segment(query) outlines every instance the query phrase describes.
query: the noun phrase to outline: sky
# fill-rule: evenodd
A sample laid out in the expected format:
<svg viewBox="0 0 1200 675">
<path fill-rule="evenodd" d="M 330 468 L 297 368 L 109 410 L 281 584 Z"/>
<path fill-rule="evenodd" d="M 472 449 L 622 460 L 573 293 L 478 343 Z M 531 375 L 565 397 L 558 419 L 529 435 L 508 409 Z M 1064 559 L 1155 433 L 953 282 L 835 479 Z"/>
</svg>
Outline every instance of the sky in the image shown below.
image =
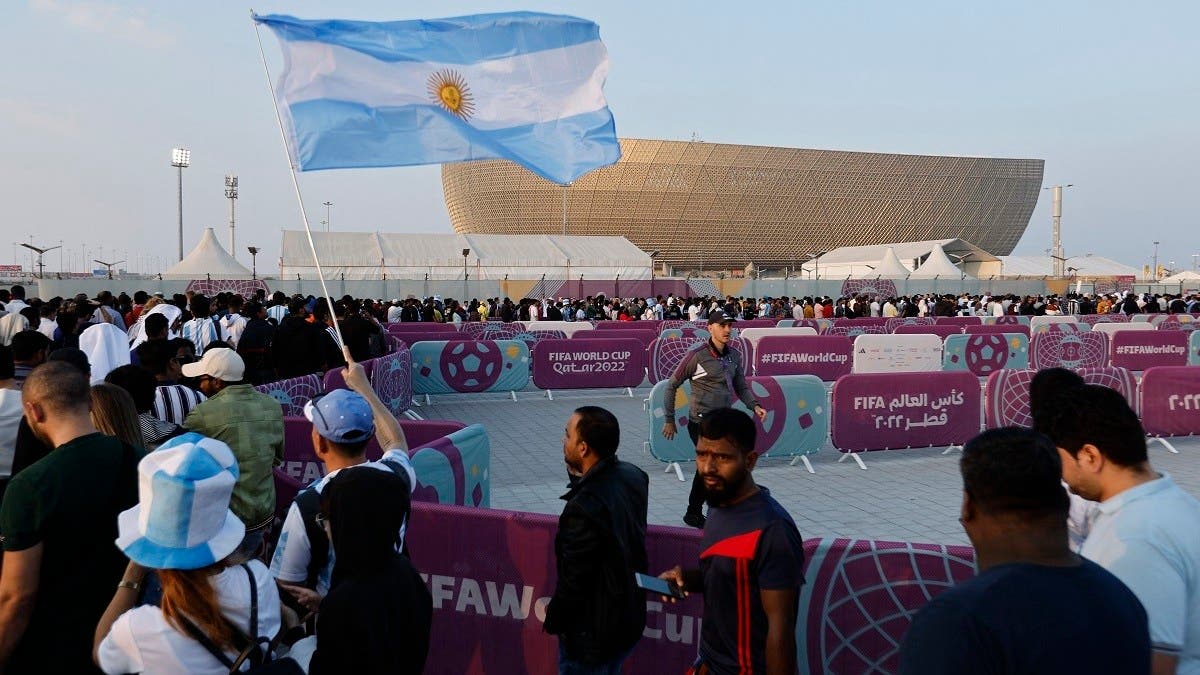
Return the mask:
<svg viewBox="0 0 1200 675">
<path fill-rule="evenodd" d="M 1045 159 L 1044 186 L 1072 183 L 1064 194 L 1063 241 L 1068 257 L 1093 253 L 1138 267 L 1150 263 L 1159 240 L 1159 263 L 1190 269 L 1200 253 L 1200 216 L 1195 204 L 1200 172 L 1199 2 L 875 2 L 863 1 L 722 3 L 669 0 L 508 3 L 458 0 L 394 2 L 256 2 L 254 11 L 310 18 L 397 20 L 519 10 L 573 14 L 598 22 L 612 64 L 605 92 L 620 136 L 828 149 Z M 299 210 L 250 18 L 250 7 L 225 1 L 8 0 L 0 10 L 6 33 L 0 49 L 5 72 L 0 91 L 0 194 L 8 242 L 0 240 L 0 263 L 30 262 L 19 242 L 64 246 L 63 265 L 81 271 L 84 259 L 125 260 L 132 271 L 156 271 L 175 262 L 177 243 L 177 173 L 170 165 L 171 147 L 190 148 L 193 162 L 184 172 L 185 253 L 212 226 L 224 245 L 228 238 L 224 175 L 238 174 L 237 258 L 248 265 L 247 245 L 258 246 L 260 270 L 277 266 L 281 230 L 301 228 Z M 329 210 L 334 231 L 451 232 L 437 166 L 302 172 L 299 181 L 309 219 L 317 229 Z M 1050 246 L 1050 191 L 1044 191 L 1016 253 L 1038 255 Z M 265 28 L 261 34 L 272 74 L 279 71 L 279 49 Z M 59 251 L 46 255 L 47 272 L 59 268 Z"/>
</svg>

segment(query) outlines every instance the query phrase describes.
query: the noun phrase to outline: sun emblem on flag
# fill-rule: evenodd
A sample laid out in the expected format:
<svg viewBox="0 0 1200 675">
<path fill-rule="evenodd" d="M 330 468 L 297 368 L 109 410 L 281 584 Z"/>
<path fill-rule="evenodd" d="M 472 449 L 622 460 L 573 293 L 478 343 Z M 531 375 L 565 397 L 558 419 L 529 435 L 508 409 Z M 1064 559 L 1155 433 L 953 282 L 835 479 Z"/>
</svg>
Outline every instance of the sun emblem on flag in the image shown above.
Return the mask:
<svg viewBox="0 0 1200 675">
<path fill-rule="evenodd" d="M 428 89 L 434 101 L 439 104 L 449 112 L 463 120 L 467 119 L 474 113 L 473 97 L 462 75 L 452 70 L 442 70 L 432 74 L 428 79 Z"/>
</svg>

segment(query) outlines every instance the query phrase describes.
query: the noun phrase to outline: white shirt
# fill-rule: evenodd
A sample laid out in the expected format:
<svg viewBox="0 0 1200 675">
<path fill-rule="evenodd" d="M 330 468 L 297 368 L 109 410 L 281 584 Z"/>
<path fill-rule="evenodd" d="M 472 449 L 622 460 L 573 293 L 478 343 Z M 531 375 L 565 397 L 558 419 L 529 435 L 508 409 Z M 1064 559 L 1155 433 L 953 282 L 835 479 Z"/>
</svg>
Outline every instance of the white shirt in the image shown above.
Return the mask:
<svg viewBox="0 0 1200 675">
<path fill-rule="evenodd" d="M 271 574 L 280 581 L 291 583 L 301 583 L 307 580 L 309 564 L 312 560 L 311 547 L 302 515 L 294 501 L 289 508 L 271 562 Z M 393 449 L 382 455 L 380 460 L 357 465 L 392 472 L 392 468 L 383 463 L 384 460 L 395 461 L 405 469 L 408 475 L 410 490 L 414 489 L 417 479 L 406 450 Z M 334 560 L 334 553 L 331 546 L 325 569 L 318 575 L 316 591 L 324 596 L 328 591 Z M 340 469 L 329 473 L 312 484 L 319 494 Z M 407 526 L 403 523 L 400 530 L 400 543 L 404 541 Z"/>
<path fill-rule="evenodd" d="M 268 318 L 273 318 L 277 323 L 281 322 L 284 317 L 288 315 L 289 311 L 286 305 L 281 304 L 279 305 L 274 305 L 268 308 L 267 311 Z"/>
<path fill-rule="evenodd" d="M 7 478 L 11 476 L 18 428 L 23 415 L 21 391 L 16 389 L 0 389 L 0 478 Z"/>
<path fill-rule="evenodd" d="M 99 646 L 98 653 L 100 668 L 107 673 L 179 673 L 225 675 L 229 670 L 200 644 L 168 623 L 158 606 L 144 605 L 130 610 L 119 616 Z M 222 614 L 245 633 L 250 631 L 250 587 L 246 574 L 240 566 L 225 568 L 220 574 L 210 577 Z M 258 599 L 258 634 L 270 638 L 279 632 L 281 625 L 279 592 L 266 567 L 259 560 L 252 560 L 247 564 L 254 573 Z M 237 652 L 226 651 L 231 660 L 236 659 Z"/>
<path fill-rule="evenodd" d="M 387 314 L 387 322 L 392 323 L 399 322 L 403 307 L 398 305 L 394 305 L 389 308 Z"/>
<path fill-rule="evenodd" d="M 1177 674 L 1182 675 L 1200 675 L 1200 502 L 1177 486 L 1164 472 L 1161 477 L 1125 491 L 1099 504 L 1098 513 L 1079 552 L 1118 577 L 1139 599 L 1148 614 L 1151 643 L 1154 650 L 1178 656 Z"/>
<path fill-rule="evenodd" d="M 221 319 L 220 322 L 222 329 L 230 346 L 236 348 L 241 336 L 248 322 L 246 318 L 238 314 L 229 314 Z"/>
<path fill-rule="evenodd" d="M 699 316 L 701 309 L 697 303 L 693 302 L 693 303 L 689 305 L 687 312 L 690 321 L 695 321 Z"/>
<path fill-rule="evenodd" d="M 882 310 L 882 316 L 890 318 L 898 316 L 898 311 L 895 305 L 889 301 L 884 303 Z"/>
<path fill-rule="evenodd" d="M 29 323 L 25 316 L 16 312 L 11 312 L 0 318 L 0 345 L 10 346 L 14 335 L 28 329 Z M 9 303 L 11 307 L 15 303 Z"/>
<path fill-rule="evenodd" d="M 533 305 L 531 304 L 528 309 L 530 318 L 530 321 L 537 321 L 539 316 L 539 309 L 537 305 Z"/>
<path fill-rule="evenodd" d="M 52 340 L 54 339 L 54 334 L 58 327 L 55 317 L 42 317 L 37 330 L 48 338 Z"/>
</svg>

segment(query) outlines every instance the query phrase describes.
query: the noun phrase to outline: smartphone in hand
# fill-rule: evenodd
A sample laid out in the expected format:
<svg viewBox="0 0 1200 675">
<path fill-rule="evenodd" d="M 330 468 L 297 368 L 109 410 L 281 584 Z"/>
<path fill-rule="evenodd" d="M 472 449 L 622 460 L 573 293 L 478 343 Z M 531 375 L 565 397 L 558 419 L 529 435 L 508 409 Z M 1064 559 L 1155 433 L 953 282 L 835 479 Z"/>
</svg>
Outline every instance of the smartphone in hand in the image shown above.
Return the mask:
<svg viewBox="0 0 1200 675">
<path fill-rule="evenodd" d="M 638 587 L 643 589 L 649 592 L 664 596 L 672 597 L 682 601 L 685 597 L 683 590 L 676 585 L 668 580 L 640 573 L 635 573 L 635 581 Z"/>
</svg>

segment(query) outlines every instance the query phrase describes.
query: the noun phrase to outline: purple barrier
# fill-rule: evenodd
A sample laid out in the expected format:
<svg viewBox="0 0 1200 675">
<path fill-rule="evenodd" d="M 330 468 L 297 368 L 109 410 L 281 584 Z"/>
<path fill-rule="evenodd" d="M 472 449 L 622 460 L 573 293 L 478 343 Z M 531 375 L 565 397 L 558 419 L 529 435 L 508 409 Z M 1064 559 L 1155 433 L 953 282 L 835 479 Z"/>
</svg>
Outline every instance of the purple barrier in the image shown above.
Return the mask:
<svg viewBox="0 0 1200 675">
<path fill-rule="evenodd" d="M 1200 329 L 1200 323 L 1191 319 L 1190 315 L 1173 315 L 1158 324 L 1157 329 L 1167 331 L 1191 331 Z M 1187 317 L 1181 322 L 1179 316 Z"/>
<path fill-rule="evenodd" d="M 963 327 L 981 325 L 982 321 L 981 317 L 967 316 L 955 316 L 953 317 L 935 317 L 935 325 L 950 325 Z"/>
<path fill-rule="evenodd" d="M 988 429 L 1010 426 L 1032 427 L 1029 393 L 1031 381 L 1037 370 L 1024 370 L 998 370 L 987 377 L 984 390 L 984 414 L 985 424 Z M 1131 372 L 1123 368 L 1082 368 L 1078 372 L 1086 383 L 1109 387 L 1123 394 L 1134 411 L 1138 410 L 1136 391 L 1136 381 Z"/>
<path fill-rule="evenodd" d="M 670 377 L 682 361 L 685 355 L 693 348 L 704 343 L 703 341 L 671 338 L 666 339 L 656 338 L 649 347 L 648 376 L 651 385 Z M 753 363 L 750 344 L 741 338 L 734 338 L 729 341 L 730 347 L 739 353 L 744 372 L 750 373 Z"/>
<path fill-rule="evenodd" d="M 322 381 L 318 375 L 312 374 L 255 386 L 256 390 L 269 395 L 281 404 L 284 416 L 298 416 L 303 414 L 303 407 L 312 398 L 322 392 Z"/>
<path fill-rule="evenodd" d="M 1130 370 L 1141 371 L 1154 367 L 1187 366 L 1189 333 L 1179 330 L 1132 331 L 1125 330 L 1114 333 L 1110 338 L 1111 364 L 1115 367 L 1126 368 Z"/>
<path fill-rule="evenodd" d="M 374 360 L 374 365 L 370 373 L 371 386 L 384 404 L 393 415 L 398 417 L 412 407 L 413 396 L 412 387 L 411 354 L 406 346 L 392 353 Z"/>
<path fill-rule="evenodd" d="M 894 333 L 899 326 L 906 326 L 934 325 L 934 319 L 931 317 L 890 317 L 885 319 L 885 327 L 889 333 Z"/>
<path fill-rule="evenodd" d="M 981 325 L 973 325 L 964 327 L 967 334 L 985 334 L 1020 333 L 1024 334 L 1027 338 L 1030 337 L 1030 329 L 1028 325 L 1016 324 L 985 324 Z"/>
<path fill-rule="evenodd" d="M 302 416 L 284 416 L 284 462 L 275 471 L 304 486 L 324 476 L 323 466 L 312 450 L 311 423 Z M 399 422 L 411 450 L 428 445 L 442 437 L 464 428 L 462 423 L 454 421 L 432 420 L 422 420 L 416 421 L 403 419 Z M 366 454 L 369 460 L 377 460 L 383 452 L 374 438 L 366 446 Z M 277 494 L 277 501 L 283 500 Z M 283 507 L 290 503 L 290 497 Z"/>
<path fill-rule="evenodd" d="M 643 349 L 648 349 L 653 342 L 659 335 L 649 330 L 624 330 L 620 332 L 618 339 L 635 339 L 641 342 Z M 580 340 L 593 340 L 598 339 L 594 331 L 580 331 L 569 337 L 569 339 Z"/>
<path fill-rule="evenodd" d="M 549 390 L 593 388 L 616 388 L 635 387 L 640 385 L 645 375 L 646 348 L 640 340 L 629 338 L 604 338 L 582 339 L 542 340 L 533 355 L 532 376 L 536 387 Z"/>
<path fill-rule="evenodd" d="M 450 323 L 418 322 L 396 322 L 386 324 L 387 332 L 398 333 L 427 332 L 459 332 L 455 325 L 456 324 Z"/>
<path fill-rule="evenodd" d="M 879 326 L 886 329 L 890 318 L 878 317 L 858 317 L 854 318 L 837 318 L 833 319 L 833 327 L 846 326 L 858 327 L 865 326 Z"/>
<path fill-rule="evenodd" d="M 1173 366 L 1169 367 L 1154 367 L 1144 371 L 1139 390 L 1139 399 L 1143 426 L 1148 435 L 1157 437 L 1172 436 L 1188 436 L 1200 434 L 1200 368 L 1192 366 Z"/>
<path fill-rule="evenodd" d="M 554 537 L 558 528 L 556 516 L 414 503 L 408 537 L 421 544 L 413 547 L 413 561 L 430 587 L 434 608 L 428 664 L 435 664 L 438 672 L 472 674 L 497 673 L 557 673 L 557 639 L 542 630 L 546 604 L 555 586 Z M 628 674 L 660 675 L 665 672 L 683 673 L 696 657 L 703 604 L 700 595 L 695 595 L 679 604 L 665 605 L 648 595 L 646 628 L 624 671 Z M 653 525 L 647 528 L 647 554 L 652 574 L 681 563 L 694 565 L 699 553 L 699 532 Z M 451 529 L 456 536 L 444 536 Z"/>
<path fill-rule="evenodd" d="M 1100 323 L 1128 323 L 1130 320 L 1129 316 L 1122 314 L 1111 314 L 1104 314 L 1082 315 L 1078 317 L 1079 322 L 1086 323 L 1093 325 Z"/>
<path fill-rule="evenodd" d="M 476 339 L 475 336 L 465 332 L 443 332 L 427 331 L 425 332 L 407 332 L 403 333 L 393 332 L 390 335 L 403 341 L 406 345 L 410 346 L 418 342 L 425 341 L 468 341 Z"/>
<path fill-rule="evenodd" d="M 893 334 L 903 335 L 908 334 L 929 334 L 936 335 L 943 339 L 951 335 L 958 335 L 963 333 L 961 327 L 953 325 L 903 325 L 897 327 L 893 332 Z"/>
<path fill-rule="evenodd" d="M 899 671 L 899 646 L 913 616 L 933 597 L 975 575 L 974 552 L 972 547 L 845 539 L 840 538 L 805 542 L 806 581 L 801 594 L 797 641 L 800 671 L 809 675 L 826 674 L 894 673 Z"/>
<path fill-rule="evenodd" d="M 888 334 L 886 326 L 879 324 L 868 324 L 862 325 L 844 324 L 842 325 L 834 325 L 825 332 L 825 335 L 854 337 L 864 334 Z"/>
<path fill-rule="evenodd" d="M 944 446 L 962 444 L 979 433 L 981 419 L 980 392 L 977 377 L 968 371 L 945 372 L 854 374 L 842 377 L 834 385 L 832 395 L 832 442 L 835 447 L 844 452 L 898 448 Z"/>
<path fill-rule="evenodd" d="M 756 319 L 734 321 L 734 326 L 740 329 L 751 328 L 773 328 L 777 326 L 777 320 L 770 318 L 758 318 Z"/>
<path fill-rule="evenodd" d="M 596 330 L 648 330 L 652 331 L 657 335 L 660 330 L 661 321 L 640 320 L 635 321 L 608 321 L 598 322 L 595 327 Z"/>
<path fill-rule="evenodd" d="M 853 343 L 849 338 L 838 336 L 767 336 L 759 340 L 755 353 L 755 376 L 796 375 L 810 374 L 819 377 L 824 381 L 833 381 L 851 372 Z"/>
<path fill-rule="evenodd" d="M 347 389 L 343 376 L 343 368 L 332 368 L 324 374 L 323 381 L 322 391 L 326 393 L 330 392 L 336 389 Z M 361 364 L 369 378 L 378 359 L 369 359 L 361 362 Z"/>
<path fill-rule="evenodd" d="M 1075 332 L 1065 332 L 1054 329 L 1034 334 L 1031 339 L 1031 367 L 1035 370 L 1056 367 L 1062 367 L 1072 369 L 1104 367 L 1108 361 L 1108 337 L 1102 333 L 1093 331 Z M 1069 326 L 1074 324 L 1052 324 L 1052 326 Z"/>
<path fill-rule="evenodd" d="M 675 319 L 662 320 L 659 331 L 663 330 L 677 328 L 707 328 L 707 322 L 702 319 L 694 321 Z"/>
</svg>

